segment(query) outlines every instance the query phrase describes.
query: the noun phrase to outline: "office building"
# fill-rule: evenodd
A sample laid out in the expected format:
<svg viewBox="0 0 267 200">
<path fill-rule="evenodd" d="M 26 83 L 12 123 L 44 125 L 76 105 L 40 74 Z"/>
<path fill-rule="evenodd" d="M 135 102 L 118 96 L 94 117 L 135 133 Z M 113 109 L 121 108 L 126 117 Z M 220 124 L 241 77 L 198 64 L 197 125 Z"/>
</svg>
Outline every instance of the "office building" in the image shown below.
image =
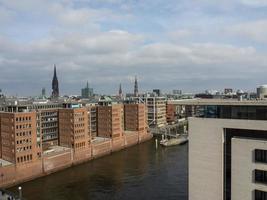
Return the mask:
<svg viewBox="0 0 267 200">
<path fill-rule="evenodd" d="M 173 101 L 173 104 L 201 106 L 203 110 L 203 114 L 189 119 L 189 200 L 215 200 L 262 200 L 266 199 L 267 189 L 266 182 L 267 184 L 267 152 L 267 101 L 259 101 L 217 100 L 194 100 L 190 101 Z"/>
<path fill-rule="evenodd" d="M 176 95 L 181 95 L 182 94 L 182 90 L 173 90 L 173 94 Z"/>
<path fill-rule="evenodd" d="M 161 96 L 161 90 L 159 89 L 153 89 L 153 94 L 154 92 L 157 96 Z"/>
<path fill-rule="evenodd" d="M 42 97 L 45 98 L 46 96 L 46 89 L 44 88 L 42 88 Z"/>
<path fill-rule="evenodd" d="M 148 125 L 152 127 L 161 127 L 166 125 L 167 124 L 166 117 L 166 98 L 164 97 L 155 97 L 151 96 L 153 97 L 142 97 L 142 99 L 145 103 L 147 107 Z"/>
<path fill-rule="evenodd" d="M 89 128 L 91 135 L 91 136 L 93 140 L 96 136 L 97 138 L 97 123 L 98 125 L 97 120 L 97 105 L 90 105 L 85 107 L 88 109 L 88 120 Z"/>
<path fill-rule="evenodd" d="M 41 134 L 42 140 L 42 146 L 43 150 L 45 150 L 49 148 L 50 146 L 54 146 L 58 145 L 58 131 L 59 133 L 58 126 L 58 109 L 42 109 L 44 110 L 39 110 L 37 113 L 37 135 L 38 137 L 40 133 Z"/>
</svg>

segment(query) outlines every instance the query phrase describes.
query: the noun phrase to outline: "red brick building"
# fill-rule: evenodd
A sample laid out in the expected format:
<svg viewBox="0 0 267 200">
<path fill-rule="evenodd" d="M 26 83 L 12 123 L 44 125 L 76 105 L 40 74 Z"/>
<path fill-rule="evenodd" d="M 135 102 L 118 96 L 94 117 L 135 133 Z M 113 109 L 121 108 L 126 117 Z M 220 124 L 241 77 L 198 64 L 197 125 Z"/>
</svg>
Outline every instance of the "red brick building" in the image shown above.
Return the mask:
<svg viewBox="0 0 267 200">
<path fill-rule="evenodd" d="M 168 124 L 174 123 L 176 120 L 177 119 L 176 114 L 176 106 L 173 104 L 168 104 L 167 102 L 166 107 L 166 119 Z"/>
<path fill-rule="evenodd" d="M 87 149 L 89 148 L 91 141 L 91 136 L 89 131 L 88 116 L 88 110 L 85 108 L 65 108 L 63 109 L 59 109 L 59 145 L 71 148 L 73 148 L 73 151 L 76 152 Z"/>
<path fill-rule="evenodd" d="M 1 158 L 15 164 L 22 164 L 34 161 L 36 161 L 41 154 L 41 147 L 37 145 L 36 124 L 36 112 L 22 112 L 20 113 L 0 113 L 1 123 L 0 130 L 1 128 Z"/>
<path fill-rule="evenodd" d="M 97 110 L 98 132 L 97 133 L 99 137 L 112 138 L 112 139 L 117 138 L 121 138 L 123 135 L 123 105 L 121 104 L 114 104 L 112 105 L 107 105 L 99 106 L 98 105 Z"/>
<path fill-rule="evenodd" d="M 142 131 L 146 129 L 147 127 L 147 116 L 146 108 L 145 104 L 125 104 L 124 107 L 124 127 L 126 131 Z"/>
</svg>

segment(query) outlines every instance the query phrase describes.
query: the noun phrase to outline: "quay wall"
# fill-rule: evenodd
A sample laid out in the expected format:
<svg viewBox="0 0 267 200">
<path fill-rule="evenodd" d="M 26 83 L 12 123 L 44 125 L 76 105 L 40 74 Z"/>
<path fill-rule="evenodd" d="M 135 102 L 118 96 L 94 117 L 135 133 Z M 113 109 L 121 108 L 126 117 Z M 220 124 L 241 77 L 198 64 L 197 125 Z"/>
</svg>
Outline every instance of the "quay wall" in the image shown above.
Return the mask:
<svg viewBox="0 0 267 200">
<path fill-rule="evenodd" d="M 98 158 L 129 147 L 137 144 L 142 143 L 152 138 L 152 134 L 145 132 L 135 132 L 128 134 L 124 134 L 122 137 L 114 139 L 106 139 L 102 141 L 92 142 L 88 148 L 74 152 L 73 149 L 69 149 L 62 152 L 57 152 L 46 154 L 36 161 L 18 165 L 13 164 L 6 166 L 0 167 L 0 187 L 6 188 L 40 177 L 50 174 L 81 163 L 86 162 L 92 159 Z"/>
</svg>

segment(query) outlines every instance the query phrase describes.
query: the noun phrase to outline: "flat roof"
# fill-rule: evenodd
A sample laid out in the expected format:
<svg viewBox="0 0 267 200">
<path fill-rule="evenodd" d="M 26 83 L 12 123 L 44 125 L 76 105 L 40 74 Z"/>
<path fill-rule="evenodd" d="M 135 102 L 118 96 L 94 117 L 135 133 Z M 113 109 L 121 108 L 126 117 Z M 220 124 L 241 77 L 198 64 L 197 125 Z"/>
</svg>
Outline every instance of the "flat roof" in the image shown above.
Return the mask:
<svg viewBox="0 0 267 200">
<path fill-rule="evenodd" d="M 6 166 L 14 164 L 10 162 L 2 159 L 0 159 L 0 167 L 2 166 Z"/>
<path fill-rule="evenodd" d="M 100 137 L 94 137 L 96 138 L 92 139 L 92 143 L 96 143 L 112 140 L 110 138 Z"/>
<path fill-rule="evenodd" d="M 178 105 L 224 105 L 249 106 L 267 106 L 267 100 L 240 100 L 242 101 L 235 99 L 186 99 L 183 100 L 169 100 L 168 103 Z"/>
<path fill-rule="evenodd" d="M 71 150 L 71 148 L 60 146 L 50 146 L 52 147 L 48 147 L 50 148 L 42 153 L 45 155 L 49 155 L 50 154 L 63 152 Z"/>
</svg>

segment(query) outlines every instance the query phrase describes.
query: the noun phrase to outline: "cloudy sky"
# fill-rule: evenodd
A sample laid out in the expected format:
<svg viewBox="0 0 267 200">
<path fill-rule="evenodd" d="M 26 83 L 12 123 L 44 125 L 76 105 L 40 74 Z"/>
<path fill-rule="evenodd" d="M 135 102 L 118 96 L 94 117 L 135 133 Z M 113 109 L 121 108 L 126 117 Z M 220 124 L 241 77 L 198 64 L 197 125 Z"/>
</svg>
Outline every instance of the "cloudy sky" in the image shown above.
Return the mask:
<svg viewBox="0 0 267 200">
<path fill-rule="evenodd" d="M 253 91 L 257 85 L 267 83 L 267 0 L 101 0 L 0 0 L 0 87 L 5 93 L 15 95 L 37 95 L 41 93 L 41 88 L 45 87 L 49 95 L 51 91 L 51 82 L 53 71 L 53 64 L 57 65 L 61 94 L 80 94 L 80 88 L 85 86 L 87 79 L 97 93 L 116 94 L 120 83 L 122 83 L 124 93 L 133 91 L 133 79 L 136 74 L 139 80 L 140 90 L 145 91 L 157 88 L 167 91 L 178 89 L 188 92 L 202 91 L 206 89 L 221 89 L 228 87 Z"/>
</svg>

